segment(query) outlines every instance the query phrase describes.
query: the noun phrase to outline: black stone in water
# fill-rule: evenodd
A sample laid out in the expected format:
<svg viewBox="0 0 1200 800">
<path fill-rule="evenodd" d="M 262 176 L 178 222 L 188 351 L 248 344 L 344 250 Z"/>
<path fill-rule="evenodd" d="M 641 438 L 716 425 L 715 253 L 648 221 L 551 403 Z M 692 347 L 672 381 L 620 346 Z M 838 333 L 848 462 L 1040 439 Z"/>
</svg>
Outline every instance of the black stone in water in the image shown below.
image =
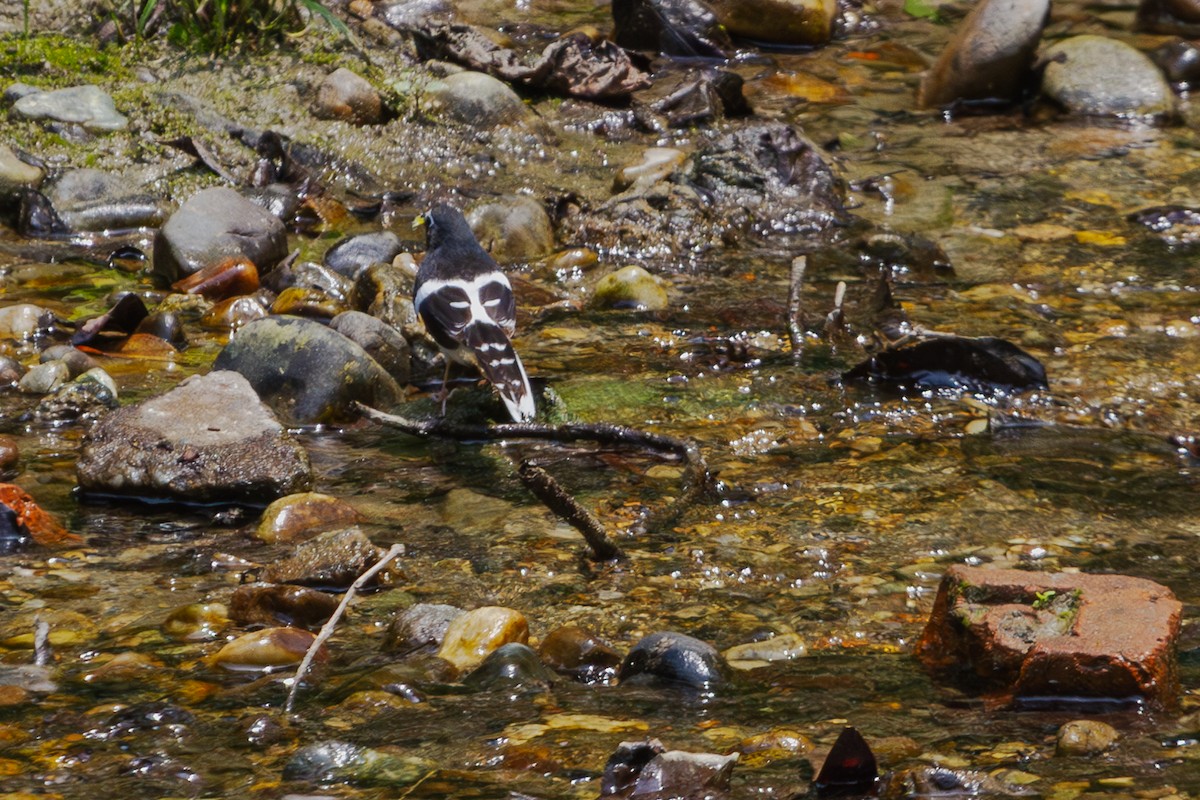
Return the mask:
<svg viewBox="0 0 1200 800">
<path fill-rule="evenodd" d="M 0 555 L 6 555 L 16 552 L 30 541 L 29 533 L 18 521 L 16 513 L 6 506 L 0 504 Z"/>
<path fill-rule="evenodd" d="M 600 798 L 622 793 L 630 789 L 635 785 L 642 770 L 653 758 L 666 750 L 657 739 L 648 739 L 641 742 L 622 742 L 606 763 L 601 782 Z"/>
<path fill-rule="evenodd" d="M 829 753 L 814 783 L 818 798 L 849 796 L 872 793 L 878 777 L 876 761 L 873 753 L 863 738 L 855 728 L 847 726 L 842 732 Z"/>
<path fill-rule="evenodd" d="M 841 375 L 843 380 L 875 383 L 899 390 L 924 391 L 953 390 L 990 395 L 1049 388 L 1045 369 L 1037 359 L 1008 341 L 992 337 L 972 338 L 944 336 L 882 351 Z"/>
</svg>

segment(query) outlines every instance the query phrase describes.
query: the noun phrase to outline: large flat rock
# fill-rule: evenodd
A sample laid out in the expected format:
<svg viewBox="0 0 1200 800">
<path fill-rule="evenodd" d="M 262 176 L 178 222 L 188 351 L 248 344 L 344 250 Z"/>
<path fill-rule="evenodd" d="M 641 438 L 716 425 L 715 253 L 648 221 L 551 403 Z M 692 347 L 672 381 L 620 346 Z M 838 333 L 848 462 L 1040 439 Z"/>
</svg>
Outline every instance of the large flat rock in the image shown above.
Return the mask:
<svg viewBox="0 0 1200 800">
<path fill-rule="evenodd" d="M 971 673 L 988 687 L 1011 691 L 1015 698 L 1080 698 L 1124 701 L 1139 698 L 1163 708 L 1173 705 L 1179 694 L 1175 644 L 1180 628 L 1182 606 L 1168 588 L 1148 580 L 1128 576 L 985 569 L 959 565 L 950 568 L 942 580 L 931 616 L 915 652 L 934 671 Z"/>
<path fill-rule="evenodd" d="M 193 376 L 165 394 L 136 405 L 121 408 L 100 419 L 84 438 L 76 468 L 80 487 L 90 492 L 199 503 L 232 502 L 263 506 L 278 497 L 312 488 L 313 476 L 307 453 L 283 428 L 244 377 L 234 371 L 217 371 L 201 376 Z"/>
</svg>

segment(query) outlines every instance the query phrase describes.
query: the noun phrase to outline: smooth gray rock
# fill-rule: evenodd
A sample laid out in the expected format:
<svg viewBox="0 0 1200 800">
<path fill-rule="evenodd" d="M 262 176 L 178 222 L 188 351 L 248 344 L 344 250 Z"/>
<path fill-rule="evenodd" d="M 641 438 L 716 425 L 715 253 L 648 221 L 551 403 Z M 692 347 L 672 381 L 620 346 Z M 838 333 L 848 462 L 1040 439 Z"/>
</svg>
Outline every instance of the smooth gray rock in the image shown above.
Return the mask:
<svg viewBox="0 0 1200 800">
<path fill-rule="evenodd" d="M 17 155 L 7 144 L 0 143 L 0 193 L 7 193 L 18 188 L 37 188 L 45 177 L 42 169 L 24 162 Z"/>
<path fill-rule="evenodd" d="M 254 263 L 261 274 L 268 272 L 287 255 L 286 229 L 279 219 L 230 188 L 218 187 L 203 190 L 194 195 L 177 210 L 156 234 L 153 248 L 152 273 L 162 283 L 168 285 L 207 266 L 232 258 L 243 257 Z"/>
<path fill-rule="evenodd" d="M 349 237 L 338 242 L 325 254 L 324 261 L 325 265 L 351 280 L 357 278 L 358 274 L 373 264 L 379 263 L 390 264 L 402 250 L 400 238 L 392 231 L 382 231 Z"/>
<path fill-rule="evenodd" d="M 118 112 L 111 97 L 95 85 L 82 85 L 57 90 L 28 94 L 17 100 L 12 111 L 19 116 L 30 119 L 49 119 L 61 122 L 78 124 L 93 132 L 110 132 L 124 129 L 128 124 L 127 118 Z"/>
<path fill-rule="evenodd" d="M 487 74 L 473 71 L 463 71 L 433 82 L 427 87 L 427 100 L 431 109 L 456 122 L 476 128 L 484 129 L 519 122 L 530 117 L 531 113 L 522 100 L 509 85 Z"/>
<path fill-rule="evenodd" d="M 461 609 L 451 605 L 441 604 L 418 603 L 396 614 L 389 625 L 384 638 L 384 649 L 405 654 L 424 649 L 435 649 L 440 645 L 451 622 L 466 613 Z"/>
<path fill-rule="evenodd" d="M 358 344 L 398 382 L 402 384 L 409 381 L 411 374 L 411 357 L 409 343 L 401 333 L 377 318 L 365 313 L 351 310 L 340 314 L 331 320 L 330 327 Z"/>
<path fill-rule="evenodd" d="M 312 109 L 315 116 L 322 119 L 335 119 L 342 120 L 358 125 L 378 124 L 382 119 L 382 102 L 379 94 L 367 80 L 356 73 L 346 68 L 340 68 L 324 78 L 318 88 L 317 96 Z"/>
<path fill-rule="evenodd" d="M 314 478 L 306 451 L 287 433 L 241 375 L 227 371 L 215 371 L 208 374 L 192 376 L 167 393 L 136 405 L 123 407 L 99 419 L 84 437 L 76 467 L 79 484 L 85 491 L 200 503 L 229 502 L 263 505 L 280 496 L 310 489 Z"/>
<path fill-rule="evenodd" d="M 132 184 L 127 176 L 94 169 L 80 169 L 67 171 L 50 185 L 46 193 L 56 211 L 71 231 L 85 231 L 123 229 L 161 226 L 166 217 L 165 209 L 159 199 L 141 191 L 139 186 Z"/>
<path fill-rule="evenodd" d="M 1049 0 L 980 0 L 963 21 L 921 83 L 917 99 L 919 108 L 933 108 L 950 104 L 957 100 L 1015 99 L 1028 76 L 1049 12 Z"/>
<path fill-rule="evenodd" d="M 1174 96 L 1163 74 L 1148 56 L 1124 42 L 1096 35 L 1080 35 L 1057 43 L 1045 51 L 1042 59 L 1047 62 L 1042 85 L 1043 93 L 1062 105 L 1071 113 L 1092 116 L 1151 117 L 1169 114 L 1173 110 Z"/>
<path fill-rule="evenodd" d="M 473 208 L 467 215 L 468 222 L 480 243 L 497 260 L 531 260 L 547 254 L 554 250 L 555 242 L 551 219 L 542 204 L 532 198 L 523 196 L 511 196 Z"/>
<path fill-rule="evenodd" d="M 389 408 L 399 402 L 402 392 L 395 380 L 360 346 L 342 334 L 312 319 L 273 316 L 247 323 L 218 356 L 214 364 L 214 369 L 233 370 L 244 375 L 261 398 L 289 423 L 306 424 L 352 419 L 356 416 L 352 402 L 357 401 L 377 407 Z"/>
<path fill-rule="evenodd" d="M 61 361 L 50 361 L 32 366 L 20 379 L 18 387 L 21 392 L 29 394 L 46 395 L 64 385 L 70 378 L 70 370 L 67 364 Z"/>
</svg>

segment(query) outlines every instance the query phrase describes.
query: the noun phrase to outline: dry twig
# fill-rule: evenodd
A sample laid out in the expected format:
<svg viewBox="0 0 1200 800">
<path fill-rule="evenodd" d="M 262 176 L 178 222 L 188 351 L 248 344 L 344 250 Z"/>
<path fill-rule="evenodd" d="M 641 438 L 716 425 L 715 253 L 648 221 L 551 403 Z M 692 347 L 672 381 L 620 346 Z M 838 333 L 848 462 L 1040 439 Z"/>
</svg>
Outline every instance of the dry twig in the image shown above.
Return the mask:
<svg viewBox="0 0 1200 800">
<path fill-rule="evenodd" d="M 357 592 L 370 580 L 380 572 L 399 555 L 403 553 L 404 548 L 403 544 L 393 544 L 385 554 L 372 566 L 358 577 L 346 592 L 335 611 L 323 626 L 309 647 L 296 672 L 284 706 L 285 712 L 291 713 L 299 688 L 317 653 L 331 635 Z"/>
</svg>

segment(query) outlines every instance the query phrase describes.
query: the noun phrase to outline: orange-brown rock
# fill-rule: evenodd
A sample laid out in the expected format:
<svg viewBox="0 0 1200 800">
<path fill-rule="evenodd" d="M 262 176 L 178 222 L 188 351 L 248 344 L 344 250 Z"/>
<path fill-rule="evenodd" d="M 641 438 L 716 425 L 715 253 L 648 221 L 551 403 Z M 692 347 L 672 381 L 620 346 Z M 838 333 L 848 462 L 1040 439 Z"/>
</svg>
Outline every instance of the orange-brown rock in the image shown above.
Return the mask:
<svg viewBox="0 0 1200 800">
<path fill-rule="evenodd" d="M 1169 589 L 1152 581 L 1128 576 L 1033 572 L 954 566 L 947 571 L 916 653 L 929 668 L 942 672 L 957 671 L 972 673 L 988 687 L 1009 690 L 1017 698 L 1081 698 L 1125 701 L 1137 697 L 1157 706 L 1173 706 L 1180 692 L 1176 664 L 1175 644 L 1180 628 L 1182 606 Z"/>
</svg>

